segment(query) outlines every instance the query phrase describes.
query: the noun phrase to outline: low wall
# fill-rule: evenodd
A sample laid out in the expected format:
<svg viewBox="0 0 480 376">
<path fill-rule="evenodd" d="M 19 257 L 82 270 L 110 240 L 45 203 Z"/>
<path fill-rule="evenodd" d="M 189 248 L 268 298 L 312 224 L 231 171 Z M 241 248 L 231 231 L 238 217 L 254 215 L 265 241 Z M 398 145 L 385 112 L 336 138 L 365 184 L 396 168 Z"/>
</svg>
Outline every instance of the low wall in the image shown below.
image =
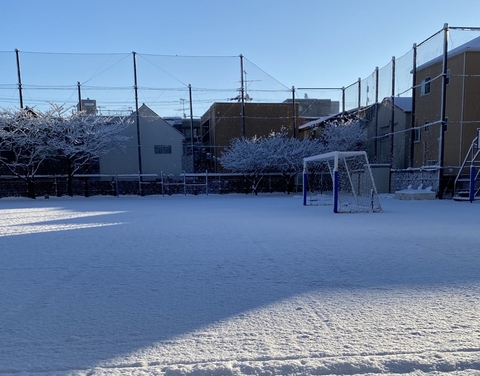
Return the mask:
<svg viewBox="0 0 480 376">
<path fill-rule="evenodd" d="M 391 170 L 390 177 L 390 193 L 394 193 L 397 191 L 405 190 L 409 188 L 417 189 L 419 187 L 427 188 L 428 187 L 432 187 L 432 192 L 437 192 L 439 187 L 438 176 L 438 169 L 427 169 L 423 170 L 419 169 L 407 169 L 405 170 Z"/>
</svg>

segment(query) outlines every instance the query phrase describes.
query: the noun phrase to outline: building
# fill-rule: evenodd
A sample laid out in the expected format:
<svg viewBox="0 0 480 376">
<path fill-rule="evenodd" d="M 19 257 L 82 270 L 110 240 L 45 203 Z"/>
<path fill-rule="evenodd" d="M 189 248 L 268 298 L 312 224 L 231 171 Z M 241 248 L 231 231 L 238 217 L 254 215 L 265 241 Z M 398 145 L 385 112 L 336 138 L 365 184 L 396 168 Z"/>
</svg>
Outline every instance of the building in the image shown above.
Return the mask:
<svg viewBox="0 0 480 376">
<path fill-rule="evenodd" d="M 136 174 L 141 170 L 142 174 L 157 174 L 159 179 L 161 174 L 172 174 L 177 175 L 183 172 L 182 160 L 183 152 L 183 144 L 184 136 L 176 129 L 169 124 L 148 107 L 144 104 L 139 108 L 138 115 L 140 133 L 141 169 L 139 162 L 139 148 L 137 136 L 136 111 L 130 116 L 132 122 L 123 133 L 130 137 L 123 150 L 117 149 L 101 157 L 99 163 L 101 174 Z"/>
<path fill-rule="evenodd" d="M 414 160 L 413 167 L 439 165 L 443 154 L 443 173 L 447 180 L 457 173 L 465 158 L 480 125 L 480 36 L 448 52 L 447 62 L 445 113 L 446 120 L 444 131 L 443 146 L 441 142 L 442 107 L 443 57 L 438 57 L 418 67 L 416 72 L 415 105 L 414 123 L 415 127 L 414 144 Z"/>
<path fill-rule="evenodd" d="M 220 171 L 221 167 L 217 161 L 225 148 L 229 146 L 232 139 L 245 137 L 247 138 L 268 136 L 268 134 L 286 131 L 290 137 L 298 135 L 298 104 L 296 104 L 297 110 L 294 114 L 292 102 L 288 103 L 255 103 L 249 102 L 244 104 L 245 111 L 242 116 L 242 103 L 236 102 L 215 102 L 201 118 L 200 122 L 201 130 L 201 142 L 197 144 L 195 152 L 199 154 L 199 160 L 201 161 L 203 170 Z"/>
<path fill-rule="evenodd" d="M 387 97 L 381 102 L 364 109 L 359 117 L 365 122 L 367 134 L 367 150 L 369 162 L 379 164 L 387 164 L 396 169 L 405 169 L 410 167 L 411 154 L 412 118 L 412 97 L 395 97 L 393 101 L 391 97 Z"/>
<path fill-rule="evenodd" d="M 86 99 L 82 99 L 77 105 L 77 110 L 79 111 L 83 111 L 88 115 L 97 115 L 97 107 L 96 100 L 92 100 L 88 98 Z"/>
<path fill-rule="evenodd" d="M 163 119 L 169 124 L 183 134 L 184 138 L 183 147 L 183 168 L 185 172 L 194 173 L 206 171 L 202 169 L 202 164 L 200 160 L 200 154 L 194 150 L 198 149 L 198 147 L 200 140 L 201 133 L 200 132 L 200 118 L 174 117 L 164 117 Z"/>
</svg>

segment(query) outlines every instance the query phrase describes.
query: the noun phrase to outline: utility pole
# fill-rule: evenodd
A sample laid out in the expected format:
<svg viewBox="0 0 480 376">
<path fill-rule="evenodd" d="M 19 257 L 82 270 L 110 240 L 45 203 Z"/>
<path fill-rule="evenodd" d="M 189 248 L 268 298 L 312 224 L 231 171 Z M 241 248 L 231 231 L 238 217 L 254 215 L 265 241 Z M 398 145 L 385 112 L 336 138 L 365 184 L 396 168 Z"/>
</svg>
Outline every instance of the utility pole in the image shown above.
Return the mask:
<svg viewBox="0 0 480 376">
<path fill-rule="evenodd" d="M 78 99 L 78 110 L 80 113 L 83 109 L 82 107 L 81 90 L 81 85 L 79 81 L 77 81 L 77 85 Z"/>
<path fill-rule="evenodd" d="M 16 55 L 17 68 L 18 80 L 19 97 L 20 103 L 20 108 L 23 109 L 24 107 L 23 100 L 22 83 L 21 78 L 20 59 L 19 52 L 21 52 L 17 49 L 15 49 Z"/>
<path fill-rule="evenodd" d="M 182 98 L 180 98 L 180 101 L 182 105 L 182 108 L 183 118 L 186 118 L 185 107 L 185 105 L 186 99 Z"/>
</svg>

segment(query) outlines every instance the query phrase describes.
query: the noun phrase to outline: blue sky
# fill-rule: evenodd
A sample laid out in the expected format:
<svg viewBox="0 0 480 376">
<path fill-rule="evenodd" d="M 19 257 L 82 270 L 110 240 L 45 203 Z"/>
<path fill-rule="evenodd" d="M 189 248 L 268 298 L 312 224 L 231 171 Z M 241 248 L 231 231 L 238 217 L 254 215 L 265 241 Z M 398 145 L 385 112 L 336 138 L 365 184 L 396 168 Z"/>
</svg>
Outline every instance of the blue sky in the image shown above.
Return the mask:
<svg viewBox="0 0 480 376">
<path fill-rule="evenodd" d="M 22 52 L 75 53 L 130 53 L 135 50 L 138 54 L 208 56 L 238 56 L 242 54 L 251 62 L 285 87 L 342 87 L 369 76 L 375 68 L 387 65 L 393 56 L 399 57 L 411 51 L 413 43 L 419 43 L 438 31 L 447 23 L 451 26 L 479 26 L 480 2 L 476 0 L 458 0 L 454 2 L 445 0 L 364 1 L 348 0 L 325 1 L 317 0 L 245 0 L 241 1 L 213 0 L 141 0 L 133 1 L 119 0 L 75 1 L 53 0 L 2 1 L 2 21 L 0 25 L 0 51 L 13 51 L 16 47 Z M 174 77 L 184 83 L 188 83 L 181 77 Z"/>
</svg>

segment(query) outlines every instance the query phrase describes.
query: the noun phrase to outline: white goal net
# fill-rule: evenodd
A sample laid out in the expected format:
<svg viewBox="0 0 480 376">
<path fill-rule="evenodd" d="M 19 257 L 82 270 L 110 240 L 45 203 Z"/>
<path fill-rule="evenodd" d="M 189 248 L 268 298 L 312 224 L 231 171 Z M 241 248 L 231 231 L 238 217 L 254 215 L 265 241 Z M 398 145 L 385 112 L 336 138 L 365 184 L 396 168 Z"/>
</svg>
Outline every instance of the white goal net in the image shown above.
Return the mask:
<svg viewBox="0 0 480 376">
<path fill-rule="evenodd" d="M 304 158 L 303 189 L 303 205 L 319 205 L 332 204 L 334 213 L 378 212 L 382 210 L 366 153 L 362 151 L 358 152 L 342 152 L 338 151 Z"/>
</svg>

